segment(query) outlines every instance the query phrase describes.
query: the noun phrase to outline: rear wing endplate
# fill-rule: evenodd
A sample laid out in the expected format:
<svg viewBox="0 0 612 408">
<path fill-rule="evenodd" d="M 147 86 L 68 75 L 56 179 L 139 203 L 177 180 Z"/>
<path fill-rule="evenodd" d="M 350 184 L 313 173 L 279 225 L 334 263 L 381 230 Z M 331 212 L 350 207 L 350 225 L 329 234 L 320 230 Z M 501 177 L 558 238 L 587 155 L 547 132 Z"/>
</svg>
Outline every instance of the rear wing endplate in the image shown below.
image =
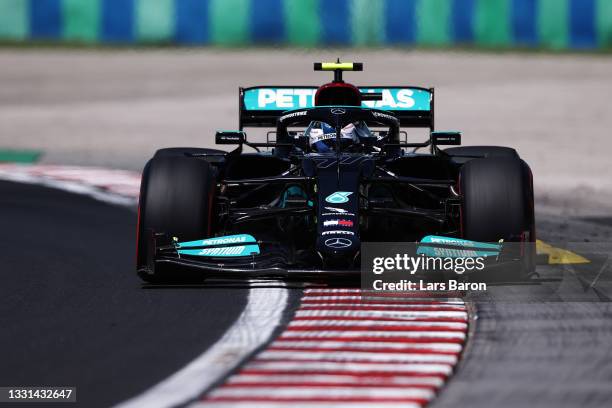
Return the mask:
<svg viewBox="0 0 612 408">
<path fill-rule="evenodd" d="M 239 129 L 241 130 L 246 127 L 276 127 L 277 119 L 286 111 L 296 109 L 309 108 L 314 106 L 314 94 L 318 88 L 313 86 L 256 86 L 258 87 L 239 88 Z M 391 86 L 359 87 L 364 96 L 362 106 L 368 108 L 374 108 L 390 112 L 399 119 L 401 127 L 420 127 L 434 130 L 434 88 Z"/>
</svg>

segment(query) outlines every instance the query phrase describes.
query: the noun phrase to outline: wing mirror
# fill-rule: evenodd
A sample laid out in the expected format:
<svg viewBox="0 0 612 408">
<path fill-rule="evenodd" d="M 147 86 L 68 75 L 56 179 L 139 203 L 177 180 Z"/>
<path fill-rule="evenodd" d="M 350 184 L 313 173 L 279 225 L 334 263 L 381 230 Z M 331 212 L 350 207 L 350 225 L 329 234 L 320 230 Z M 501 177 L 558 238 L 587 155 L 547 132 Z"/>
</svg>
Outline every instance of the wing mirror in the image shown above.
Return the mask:
<svg viewBox="0 0 612 408">
<path fill-rule="evenodd" d="M 461 145 L 461 132 L 453 131 L 435 131 L 431 133 L 431 140 L 433 145 Z"/>
<path fill-rule="evenodd" d="M 217 131 L 215 137 L 215 143 L 221 145 L 243 145 L 246 141 L 246 132 L 242 131 L 239 131 Z"/>
</svg>

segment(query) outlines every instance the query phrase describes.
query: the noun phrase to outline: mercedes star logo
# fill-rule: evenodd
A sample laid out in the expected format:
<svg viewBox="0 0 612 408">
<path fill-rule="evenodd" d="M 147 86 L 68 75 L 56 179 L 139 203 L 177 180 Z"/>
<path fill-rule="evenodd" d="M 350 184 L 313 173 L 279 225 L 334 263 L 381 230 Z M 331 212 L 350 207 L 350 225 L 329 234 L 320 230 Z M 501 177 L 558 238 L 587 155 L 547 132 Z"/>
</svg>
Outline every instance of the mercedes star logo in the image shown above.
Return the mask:
<svg viewBox="0 0 612 408">
<path fill-rule="evenodd" d="M 346 248 L 351 246 L 352 245 L 352 241 L 348 239 L 342 238 L 330 238 L 325 241 L 325 245 L 331 248 L 338 249 Z"/>
<path fill-rule="evenodd" d="M 332 110 L 331 108 L 331 113 L 335 115 L 342 115 L 346 113 L 346 110 L 341 108 L 333 108 Z"/>
</svg>

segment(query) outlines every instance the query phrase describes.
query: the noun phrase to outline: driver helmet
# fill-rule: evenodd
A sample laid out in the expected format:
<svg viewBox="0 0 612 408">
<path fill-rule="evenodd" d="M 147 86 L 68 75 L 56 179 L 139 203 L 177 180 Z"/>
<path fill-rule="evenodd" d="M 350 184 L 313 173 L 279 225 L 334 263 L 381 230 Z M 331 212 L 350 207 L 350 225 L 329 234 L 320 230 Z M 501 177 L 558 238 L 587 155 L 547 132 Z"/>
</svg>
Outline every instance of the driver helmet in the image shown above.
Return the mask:
<svg viewBox="0 0 612 408">
<path fill-rule="evenodd" d="M 309 137 L 310 146 L 316 151 L 322 153 L 331 151 L 336 142 L 336 132 L 334 128 L 325 122 L 313 121 L 305 131 L 305 135 Z M 342 143 L 351 144 L 359 142 L 360 137 L 366 137 L 370 135 L 369 129 L 367 127 L 364 123 L 358 123 L 356 124 L 350 123 L 341 129 L 341 137 Z"/>
</svg>

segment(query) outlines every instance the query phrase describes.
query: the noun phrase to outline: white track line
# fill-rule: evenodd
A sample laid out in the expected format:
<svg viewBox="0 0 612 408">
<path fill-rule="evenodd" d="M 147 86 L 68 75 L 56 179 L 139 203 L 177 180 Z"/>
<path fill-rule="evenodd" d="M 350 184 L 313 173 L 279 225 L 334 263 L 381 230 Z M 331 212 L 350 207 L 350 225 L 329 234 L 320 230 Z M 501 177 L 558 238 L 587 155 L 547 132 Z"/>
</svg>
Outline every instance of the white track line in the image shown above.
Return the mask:
<svg viewBox="0 0 612 408">
<path fill-rule="evenodd" d="M 38 165 L 0 164 L 0 179 L 16 182 L 40 185 L 91 197 L 97 200 L 112 204 L 132 207 L 136 205 L 139 192 L 140 180 L 140 174 L 135 172 L 95 168 Z"/>
<path fill-rule="evenodd" d="M 297 310 L 295 316 L 298 317 L 315 317 L 319 316 L 330 317 L 352 317 L 377 318 L 393 318 L 409 320 L 419 318 L 455 318 L 467 320 L 467 313 L 462 311 L 382 311 L 354 310 Z"/>
<path fill-rule="evenodd" d="M 256 356 L 258 361 L 319 361 L 364 362 L 397 363 L 401 364 L 406 363 L 432 363 L 455 364 L 457 361 L 457 357 L 452 355 L 421 353 L 404 353 L 382 352 L 367 352 L 346 351 L 336 350 L 332 352 L 313 351 L 281 350 L 266 350 Z"/>
<path fill-rule="evenodd" d="M 430 400 L 435 393 L 429 389 L 408 387 L 402 388 L 355 387 L 329 387 L 325 386 L 315 387 L 245 387 L 233 386 L 231 387 L 220 387 L 210 393 L 210 398 L 229 397 L 241 397 L 245 398 L 254 397 L 271 397 L 272 399 L 291 398 L 299 399 L 302 398 L 356 398 L 377 398 L 381 400 L 395 398 L 416 398 Z"/>
<path fill-rule="evenodd" d="M 374 385 L 387 386 L 391 385 L 398 386 L 429 386 L 435 388 L 440 387 L 444 382 L 440 377 L 428 377 L 424 376 L 420 377 L 391 376 L 387 377 L 371 377 L 344 375 L 337 375 L 321 374 L 313 375 L 295 374 L 273 375 L 238 374 L 229 378 L 227 384 L 231 385 L 238 384 L 271 384 L 275 383 L 294 384 L 297 386 L 300 384 L 320 384 L 324 385 L 343 384 L 368 385 Z"/>
<path fill-rule="evenodd" d="M 253 401 L 233 401 L 229 402 L 217 401 L 202 401 L 189 405 L 189 408 L 422 408 L 422 404 L 409 402 L 385 402 L 381 401 L 369 402 L 340 402 L 332 401 L 318 402 L 300 401 L 299 404 L 293 401 L 282 402 L 276 401 L 255 402 Z"/>
<path fill-rule="evenodd" d="M 417 297 L 413 297 L 409 298 L 403 297 L 373 296 L 371 295 L 365 296 L 337 296 L 337 294 L 332 294 L 328 296 L 318 296 L 307 295 L 303 297 L 302 304 L 316 303 L 321 301 L 325 302 L 340 301 L 359 301 L 363 304 L 369 304 L 370 302 L 383 301 L 387 303 L 404 304 L 420 303 L 435 304 L 465 304 L 465 302 L 458 298 L 439 298 Z"/>
<path fill-rule="evenodd" d="M 270 339 L 273 332 L 280 323 L 283 312 L 287 305 L 288 291 L 283 288 L 252 288 L 249 292 L 247 306 L 237 320 L 224 335 L 221 339 L 200 356 L 179 371 L 141 395 L 116 406 L 122 408 L 137 408 L 141 407 L 152 408 L 173 406 L 198 397 L 202 392 L 231 371 L 251 353 Z"/>
<path fill-rule="evenodd" d="M 440 299 L 448 299 L 450 296 L 442 296 L 442 293 L 437 293 L 431 292 L 427 293 L 419 292 L 412 292 L 408 291 L 404 292 L 389 292 L 369 290 L 353 289 L 344 289 L 310 288 L 305 291 L 305 296 L 359 296 L 363 298 L 373 297 L 400 297 L 406 300 L 419 297 L 431 299 L 433 301 Z M 451 293 L 446 293 L 446 295 L 454 295 L 455 292 Z M 460 297 L 454 296 L 453 298 L 460 300 Z"/>
<path fill-rule="evenodd" d="M 398 309 L 405 310 L 413 310 L 417 311 L 420 309 L 436 309 L 455 310 L 459 311 L 466 310 L 466 306 L 462 305 L 426 303 L 410 304 L 397 304 L 389 303 L 385 304 L 375 303 L 318 303 L 310 304 L 306 303 L 301 306 L 299 310 L 317 310 L 322 309 L 333 310 L 342 308 L 346 308 L 348 310 L 368 310 L 368 308 L 384 308 L 390 310 L 394 310 Z"/>
<path fill-rule="evenodd" d="M 81 182 L 57 180 L 26 174 L 16 173 L 18 174 L 8 174 L 3 171 L 0 174 L 0 179 L 27 184 L 34 184 L 57 189 L 77 194 L 88 196 L 97 200 L 116 205 L 127 206 L 132 207 L 136 205 L 136 199 L 134 195 L 120 195 L 113 192 L 102 190 L 97 187 L 85 184 Z"/>
<path fill-rule="evenodd" d="M 360 289 L 358 288 L 309 288 L 304 291 L 305 294 L 318 293 L 355 293 L 359 294 L 364 292 Z"/>
<path fill-rule="evenodd" d="M 434 351 L 448 353 L 454 353 L 458 354 L 463 348 L 462 344 L 452 343 L 421 343 L 399 342 L 385 342 L 363 341 L 327 341 L 323 340 L 311 341 L 290 341 L 276 340 L 268 346 L 274 349 L 280 348 L 289 349 L 299 348 L 310 349 L 351 349 L 375 350 L 379 349 L 390 350 L 415 350 Z"/>
<path fill-rule="evenodd" d="M 325 338 L 329 337 L 346 338 L 362 337 L 375 338 L 420 338 L 424 339 L 426 338 L 447 339 L 451 340 L 454 339 L 465 340 L 465 333 L 461 332 L 435 331 L 369 331 L 365 332 L 361 331 L 315 331 L 311 332 L 305 331 L 284 331 L 278 339 L 289 338 Z"/>
<path fill-rule="evenodd" d="M 360 363 L 338 362 L 312 362 L 306 361 L 294 362 L 260 361 L 252 361 L 245 366 L 245 370 L 296 372 L 311 372 L 319 374 L 331 371 L 341 371 L 347 374 L 356 373 L 381 372 L 398 375 L 405 373 L 435 374 L 446 375 L 452 373 L 452 366 L 445 364 L 398 364 L 376 363 Z"/>
<path fill-rule="evenodd" d="M 338 327 L 350 326 L 357 327 L 367 327 L 371 328 L 376 327 L 384 328 L 389 327 L 404 327 L 408 328 L 423 327 L 421 328 L 434 327 L 456 330 L 467 330 L 467 323 L 457 322 L 437 322 L 415 321 L 405 321 L 407 320 L 393 321 L 363 320 L 344 320 L 340 319 L 334 320 L 317 320 L 295 320 L 290 322 L 288 326 L 290 328 L 302 328 L 315 326 L 318 327 L 325 327 L 329 326 Z"/>
</svg>

